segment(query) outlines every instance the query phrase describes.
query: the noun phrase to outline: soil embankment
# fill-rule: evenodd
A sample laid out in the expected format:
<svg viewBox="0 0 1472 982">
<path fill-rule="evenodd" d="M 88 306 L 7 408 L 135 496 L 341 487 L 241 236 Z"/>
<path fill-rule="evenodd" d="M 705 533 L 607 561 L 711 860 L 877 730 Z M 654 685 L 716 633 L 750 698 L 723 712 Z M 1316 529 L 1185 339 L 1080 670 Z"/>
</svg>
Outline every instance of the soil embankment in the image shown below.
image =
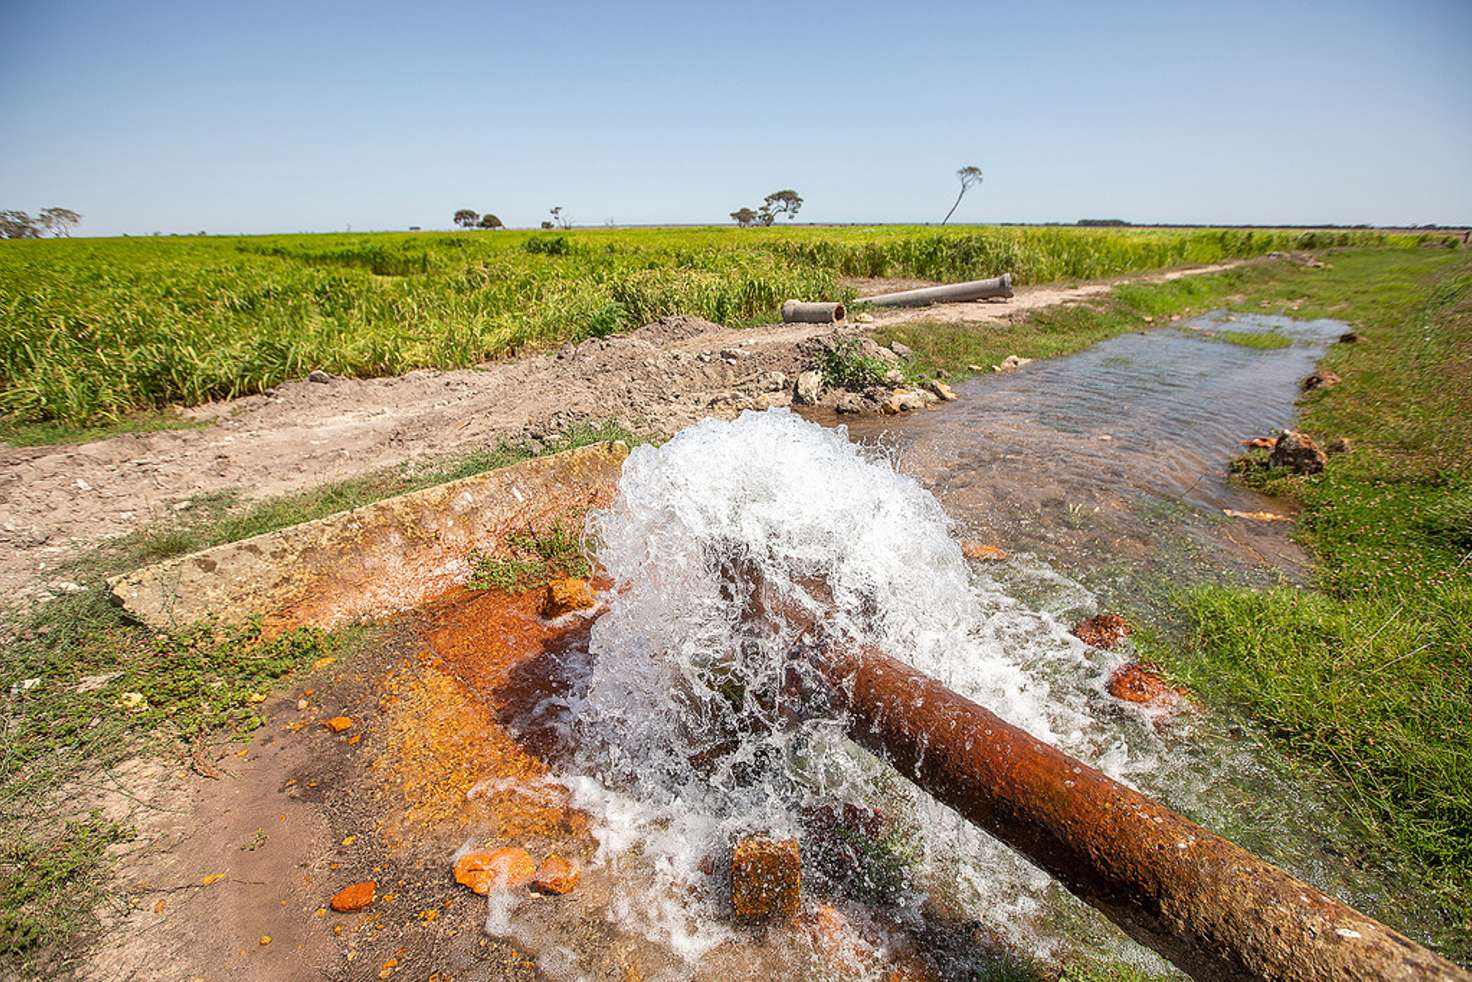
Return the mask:
<svg viewBox="0 0 1472 982">
<path fill-rule="evenodd" d="M 743 409 L 788 404 L 795 375 L 804 366 L 800 344 L 831 329 L 805 323 L 732 330 L 696 318 L 672 317 L 619 337 L 590 340 L 550 353 L 456 371 L 417 371 L 400 377 L 289 382 L 271 393 L 189 409 L 188 417 L 212 424 L 203 428 L 131 434 L 87 444 L 0 449 L 0 589 L 11 595 L 49 582 L 59 561 L 78 549 L 171 514 L 198 496 L 239 488 L 247 498 L 265 498 L 504 441 L 539 441 L 580 422 L 614 420 L 642 433 L 665 436 L 707 415 L 733 416 Z M 999 323 L 1038 308 L 1098 298 L 1117 283 L 1167 279 L 1228 269 L 1222 265 L 1075 286 L 1022 288 L 1011 302 L 970 303 L 879 312 L 870 328 L 918 318 L 950 322 Z"/>
</svg>

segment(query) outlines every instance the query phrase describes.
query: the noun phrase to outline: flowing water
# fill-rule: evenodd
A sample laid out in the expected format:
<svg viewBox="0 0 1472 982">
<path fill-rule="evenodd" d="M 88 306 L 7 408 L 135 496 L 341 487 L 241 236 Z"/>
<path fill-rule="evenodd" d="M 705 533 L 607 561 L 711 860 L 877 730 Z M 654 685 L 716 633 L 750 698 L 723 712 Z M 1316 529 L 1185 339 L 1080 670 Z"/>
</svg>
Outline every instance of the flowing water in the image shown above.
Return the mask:
<svg viewBox="0 0 1472 982">
<path fill-rule="evenodd" d="M 786 693 L 793 649 L 819 632 L 824 643 L 874 646 L 898 656 L 1041 738 L 1140 788 L 1357 905 L 1416 929 L 1388 898 L 1408 891 L 1358 864 L 1352 831 L 1325 795 L 1273 764 L 1249 731 L 1213 713 L 1164 714 L 1110 698 L 1104 682 L 1127 657 L 1084 646 L 1068 632 L 1075 619 L 1112 605 L 1163 611 L 1165 587 L 1195 580 L 1279 582 L 1301 576 L 1303 559 L 1279 527 L 1226 519 L 1222 509 L 1282 511 L 1282 505 L 1229 486 L 1222 474 L 1239 441 L 1291 423 L 1297 383 L 1344 325 L 1254 317 L 1228 324 L 1220 318 L 1106 342 L 1080 354 L 960 386 L 962 401 L 935 412 L 832 429 L 778 410 L 692 426 L 661 447 L 638 447 L 625 465 L 616 504 L 591 518 L 588 530 L 612 584 L 577 662 L 579 681 L 537 716 L 561 733 L 566 750 L 556 779 L 593 818 L 599 863 L 619 871 L 607 928 L 668 953 L 669 977 L 746 976 L 801 963 L 823 945 L 793 926 L 753 934 L 724 916 L 718 871 L 732 841 L 750 832 L 797 837 L 819 852 L 825 827 L 813 815 L 840 814 L 876 843 L 856 881 L 805 865 L 805 893 L 831 896 L 873 956 L 829 973 L 859 977 L 918 947 L 955 975 L 988 971 L 1012 956 L 1046 960 L 1082 953 L 1168 970 L 1028 863 L 917 791 L 842 736 L 842 719 L 804 712 Z M 559 939 L 494 898 L 489 929 L 537 949 L 550 976 L 591 974 L 590 954 L 571 936 Z M 1294 343 L 1273 351 L 1241 346 L 1209 336 L 1224 329 L 1280 332 Z M 1014 553 L 1005 563 L 974 566 L 961 557 L 961 537 L 993 541 Z"/>
</svg>

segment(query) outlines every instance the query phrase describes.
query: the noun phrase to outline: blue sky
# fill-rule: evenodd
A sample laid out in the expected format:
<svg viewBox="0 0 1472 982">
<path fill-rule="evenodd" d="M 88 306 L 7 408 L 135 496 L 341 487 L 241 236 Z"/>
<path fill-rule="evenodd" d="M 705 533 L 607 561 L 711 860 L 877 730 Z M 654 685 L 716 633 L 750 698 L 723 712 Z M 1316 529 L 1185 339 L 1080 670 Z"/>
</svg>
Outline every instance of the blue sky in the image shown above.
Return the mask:
<svg viewBox="0 0 1472 982">
<path fill-rule="evenodd" d="M 0 207 L 34 211 L 55 204 L 81 211 L 85 235 L 206 230 L 211 233 L 445 227 L 457 206 L 493 211 L 510 225 L 536 224 L 558 203 L 580 224 L 718 221 L 776 188 L 795 187 L 805 198 L 803 221 L 939 221 L 954 197 L 954 169 L 975 162 L 987 177 L 958 210 L 955 221 L 1071 221 L 1084 217 L 1203 223 L 1472 223 L 1472 2 L 971 3 L 916 5 L 889 3 L 539 3 L 89 2 L 85 0 L 0 0 L 0 119 L 7 145 L 0 157 Z"/>
</svg>

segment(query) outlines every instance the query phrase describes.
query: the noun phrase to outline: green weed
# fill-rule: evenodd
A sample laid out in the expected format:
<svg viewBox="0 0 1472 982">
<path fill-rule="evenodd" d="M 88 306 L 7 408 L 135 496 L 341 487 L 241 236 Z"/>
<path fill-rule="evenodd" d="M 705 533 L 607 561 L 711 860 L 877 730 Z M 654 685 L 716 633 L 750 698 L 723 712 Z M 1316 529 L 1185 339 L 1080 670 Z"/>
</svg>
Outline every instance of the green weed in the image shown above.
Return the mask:
<svg viewBox="0 0 1472 982">
<path fill-rule="evenodd" d="M 542 585 L 554 579 L 568 577 L 586 578 L 592 570 L 577 533 L 558 522 L 541 531 L 529 530 L 510 534 L 507 538 L 507 555 L 500 556 L 473 552 L 470 558 L 472 573 L 467 585 L 472 589 L 481 590 L 495 589 L 507 592 L 516 592 Z"/>
<path fill-rule="evenodd" d="M 819 356 L 817 365 L 826 386 L 861 391 L 869 387 L 882 384 L 890 366 L 878 358 L 864 355 L 861 341 L 857 338 L 840 338 Z"/>
</svg>

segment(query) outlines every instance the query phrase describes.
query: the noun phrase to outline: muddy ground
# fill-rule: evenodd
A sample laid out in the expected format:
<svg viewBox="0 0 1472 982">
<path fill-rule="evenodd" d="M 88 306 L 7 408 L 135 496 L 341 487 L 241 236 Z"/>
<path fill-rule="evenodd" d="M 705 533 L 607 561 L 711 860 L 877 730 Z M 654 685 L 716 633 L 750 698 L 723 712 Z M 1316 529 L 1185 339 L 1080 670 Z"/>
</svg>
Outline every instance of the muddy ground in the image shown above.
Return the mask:
<svg viewBox="0 0 1472 982">
<path fill-rule="evenodd" d="M 691 318 L 675 317 L 615 338 L 590 340 L 558 351 L 456 371 L 418 371 L 399 377 L 286 383 L 270 393 L 185 410 L 186 417 L 211 424 L 202 428 L 125 435 L 81 445 L 0 449 L 0 591 L 12 597 L 46 586 L 60 560 L 81 548 L 145 525 L 202 495 L 237 489 L 247 499 L 268 497 L 505 441 L 533 441 L 556 435 L 577 422 L 614 420 L 640 433 L 663 437 L 706 415 L 732 416 L 744 408 L 786 404 L 796 372 L 804 368 L 801 343 L 831 330 L 821 325 L 779 325 L 734 330 Z M 1070 286 L 1023 287 L 1011 301 L 953 304 L 878 312 L 873 325 L 851 325 L 856 330 L 918 319 L 984 324 L 1003 322 L 1042 307 L 1096 298 L 1118 283 L 1166 279 L 1227 269 L 1225 265 Z M 855 280 L 862 295 L 917 284 Z"/>
</svg>

